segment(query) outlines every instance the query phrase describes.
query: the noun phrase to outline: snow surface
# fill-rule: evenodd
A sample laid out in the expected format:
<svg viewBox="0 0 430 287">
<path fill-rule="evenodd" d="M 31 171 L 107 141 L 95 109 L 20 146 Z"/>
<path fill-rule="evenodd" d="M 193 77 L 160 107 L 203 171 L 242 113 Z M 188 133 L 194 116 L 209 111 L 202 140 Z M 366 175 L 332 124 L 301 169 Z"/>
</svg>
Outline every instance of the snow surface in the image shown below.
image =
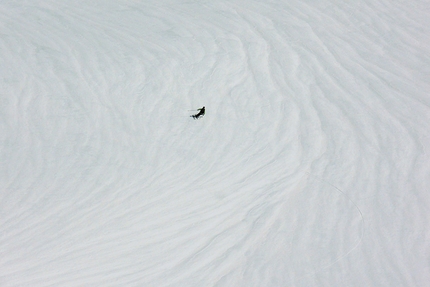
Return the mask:
<svg viewBox="0 0 430 287">
<path fill-rule="evenodd" d="M 6 1 L 0 2 L 0 286 L 379 286 L 430 286 L 430 10 L 428 1 L 375 0 L 203 1 L 170 0 Z M 199 107 L 206 106 L 206 116 L 198 121 L 188 117 Z"/>
</svg>

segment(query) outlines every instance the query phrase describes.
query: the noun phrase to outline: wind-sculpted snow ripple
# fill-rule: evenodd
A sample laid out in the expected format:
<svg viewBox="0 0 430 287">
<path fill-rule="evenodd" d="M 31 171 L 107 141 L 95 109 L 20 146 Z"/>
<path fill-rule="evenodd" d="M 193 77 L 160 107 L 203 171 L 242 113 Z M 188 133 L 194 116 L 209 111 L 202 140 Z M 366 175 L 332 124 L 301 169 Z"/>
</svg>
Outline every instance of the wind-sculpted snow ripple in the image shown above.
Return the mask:
<svg viewBox="0 0 430 287">
<path fill-rule="evenodd" d="M 429 182 L 430 117 L 427 80 L 429 61 L 428 14 L 418 1 L 411 4 L 361 1 L 351 4 L 300 1 L 276 2 L 200 1 L 138 2 L 125 1 L 75 1 L 71 3 L 52 1 L 34 4 L 13 2 L 0 4 L 1 115 L 0 212 L 0 286 L 418 286 L 430 281 L 425 244 L 429 201 L 424 193 Z M 204 105 L 207 115 L 196 121 L 188 116 Z"/>
</svg>

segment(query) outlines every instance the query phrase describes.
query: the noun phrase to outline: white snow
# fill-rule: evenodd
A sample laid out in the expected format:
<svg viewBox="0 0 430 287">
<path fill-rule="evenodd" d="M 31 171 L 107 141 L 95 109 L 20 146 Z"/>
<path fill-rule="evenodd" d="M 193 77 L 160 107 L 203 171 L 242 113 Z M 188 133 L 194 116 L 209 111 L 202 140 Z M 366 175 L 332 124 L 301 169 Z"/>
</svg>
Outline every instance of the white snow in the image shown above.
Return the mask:
<svg viewBox="0 0 430 287">
<path fill-rule="evenodd" d="M 1 1 L 0 6 L 0 286 L 8 286 L 391 286 L 429 286 L 430 278 L 430 10 L 427 1 L 410 0 L 304 1 L 216 1 L 156 0 Z M 206 117 L 194 121 L 189 114 L 206 105 Z"/>
</svg>

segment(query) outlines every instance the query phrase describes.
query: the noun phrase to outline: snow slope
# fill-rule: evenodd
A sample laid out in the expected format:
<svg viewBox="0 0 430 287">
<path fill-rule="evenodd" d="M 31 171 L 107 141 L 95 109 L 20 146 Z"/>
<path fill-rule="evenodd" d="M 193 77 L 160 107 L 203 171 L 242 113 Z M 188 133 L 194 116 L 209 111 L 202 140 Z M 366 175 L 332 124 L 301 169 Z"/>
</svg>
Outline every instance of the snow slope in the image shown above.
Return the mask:
<svg viewBox="0 0 430 287">
<path fill-rule="evenodd" d="M 430 12 L 427 1 L 410 0 L 304 1 L 190 1 L 182 0 L 150 1 L 112 0 L 80 1 L 18 1 L 0 2 L 0 286 L 426 286 L 430 280 L 430 200 L 428 194 L 430 179 Z M 206 116 L 198 121 L 189 117 L 191 110 L 206 105 Z"/>
</svg>

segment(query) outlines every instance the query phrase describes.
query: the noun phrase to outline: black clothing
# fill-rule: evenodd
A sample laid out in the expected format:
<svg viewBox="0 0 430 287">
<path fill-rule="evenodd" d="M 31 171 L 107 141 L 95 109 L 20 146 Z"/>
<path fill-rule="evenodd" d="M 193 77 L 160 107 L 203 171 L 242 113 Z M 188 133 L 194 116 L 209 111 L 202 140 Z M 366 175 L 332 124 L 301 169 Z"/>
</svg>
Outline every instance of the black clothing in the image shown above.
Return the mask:
<svg viewBox="0 0 430 287">
<path fill-rule="evenodd" d="M 191 115 L 191 117 L 193 117 L 195 119 L 201 118 L 200 117 L 205 115 L 205 107 L 203 106 L 202 108 L 198 109 L 196 109 L 200 112 L 194 115 Z"/>
</svg>

